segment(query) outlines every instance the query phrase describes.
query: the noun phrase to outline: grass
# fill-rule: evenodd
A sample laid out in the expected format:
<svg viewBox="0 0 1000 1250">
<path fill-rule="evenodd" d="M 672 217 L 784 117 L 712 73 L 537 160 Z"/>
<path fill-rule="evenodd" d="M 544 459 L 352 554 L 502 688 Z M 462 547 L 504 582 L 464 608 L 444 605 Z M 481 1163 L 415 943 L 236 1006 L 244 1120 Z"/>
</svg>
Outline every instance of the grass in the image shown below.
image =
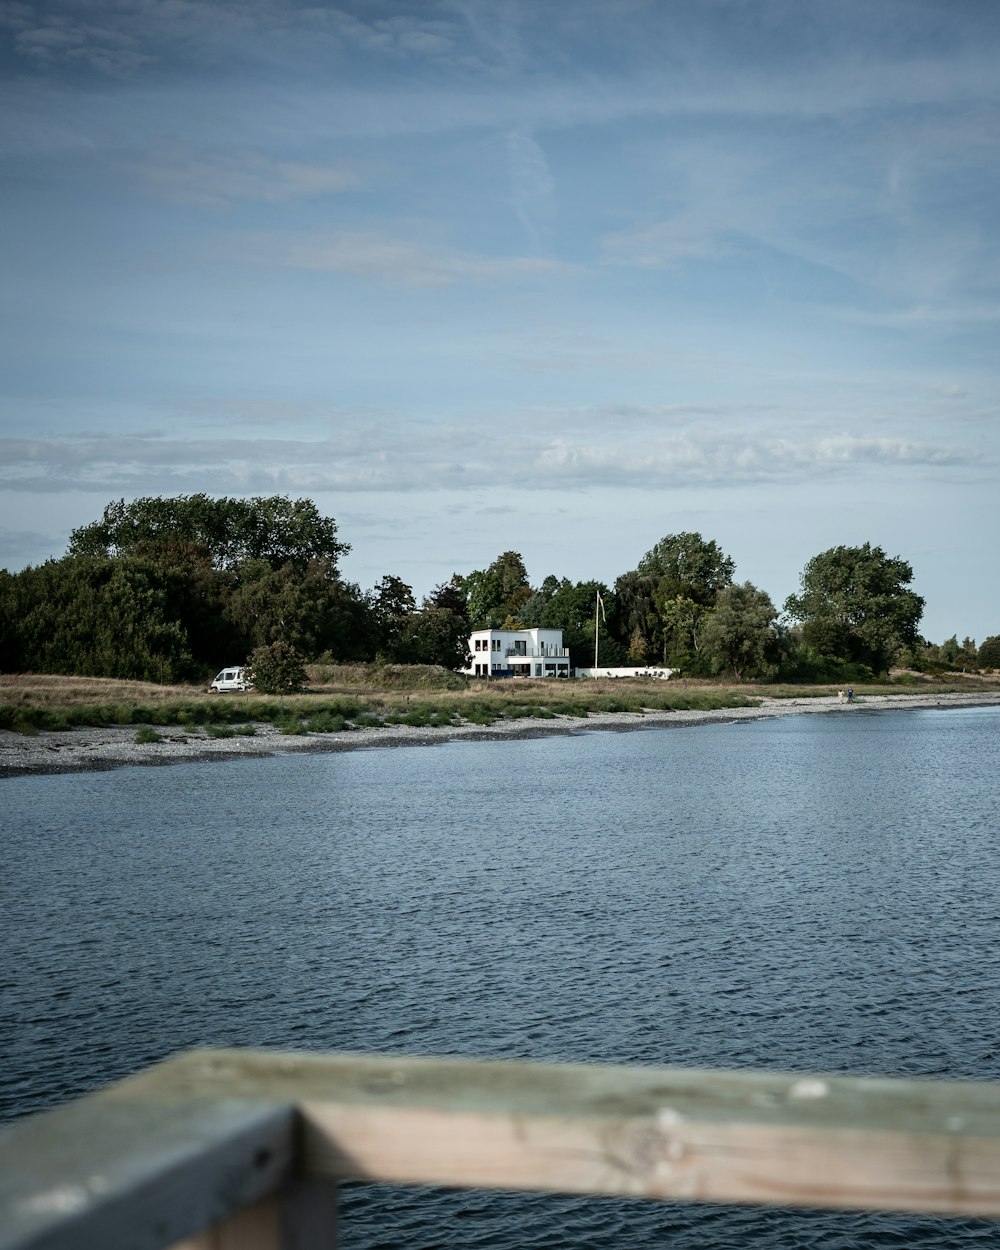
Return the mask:
<svg viewBox="0 0 1000 1250">
<path fill-rule="evenodd" d="M 162 737 L 152 726 L 144 725 L 139 727 L 135 735 L 135 743 L 141 745 L 159 743 L 163 741 Z"/>
<path fill-rule="evenodd" d="M 489 725 L 503 719 L 585 717 L 591 712 L 698 711 L 754 706 L 763 698 L 804 698 L 836 695 L 838 686 L 758 685 L 676 679 L 669 680 L 587 681 L 504 679 L 483 683 L 427 666 L 319 665 L 309 667 L 310 688 L 299 695 L 267 697 L 250 692 L 223 696 L 207 693 L 203 687 L 169 686 L 95 678 L 0 674 L 0 727 L 25 734 L 84 726 L 104 727 L 114 725 L 202 727 L 213 738 L 252 734 L 255 724 L 271 723 L 283 733 L 328 733 L 353 728 L 405 725 L 423 728 L 444 728 L 459 723 Z M 915 689 L 940 693 L 999 689 L 998 679 L 930 681 L 905 677 L 854 687 L 856 698 Z"/>
</svg>

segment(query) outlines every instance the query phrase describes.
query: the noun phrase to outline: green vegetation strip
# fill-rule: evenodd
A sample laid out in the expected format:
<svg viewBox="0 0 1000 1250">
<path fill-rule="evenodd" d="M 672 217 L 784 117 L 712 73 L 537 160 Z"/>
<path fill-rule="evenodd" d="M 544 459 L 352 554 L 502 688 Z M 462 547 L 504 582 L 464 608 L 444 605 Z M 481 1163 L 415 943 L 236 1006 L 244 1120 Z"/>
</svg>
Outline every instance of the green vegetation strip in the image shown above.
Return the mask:
<svg viewBox="0 0 1000 1250">
<path fill-rule="evenodd" d="M 143 726 L 202 726 L 209 737 L 226 737 L 253 732 L 253 723 L 271 723 L 285 732 L 338 732 L 348 728 L 393 725 L 444 728 L 463 722 L 486 725 L 505 719 L 550 719 L 556 716 L 586 717 L 590 712 L 637 712 L 649 707 L 656 710 L 707 710 L 719 708 L 752 706 L 759 700 L 738 692 L 660 692 L 646 686 L 620 695 L 572 693 L 578 697 L 568 698 L 562 688 L 555 688 L 550 696 L 532 690 L 531 702 L 503 694 L 480 698 L 437 692 L 430 698 L 409 695 L 404 702 L 390 692 L 363 701 L 349 697 L 302 696 L 278 698 L 205 698 L 154 703 L 75 704 L 67 706 L 0 705 L 0 728 L 30 734 L 40 730 L 63 731 L 76 727 Z"/>
<path fill-rule="evenodd" d="M 523 691 L 507 689 L 480 693 L 478 686 L 408 692 L 398 687 L 338 695 L 320 693 L 278 697 L 243 696 L 166 699 L 162 701 L 130 701 L 37 706 L 28 701 L 0 705 L 0 728 L 30 735 L 42 731 L 65 731 L 77 727 L 139 726 L 139 732 L 152 733 L 155 726 L 203 727 L 205 734 L 216 738 L 253 734 L 255 723 L 272 724 L 283 733 L 332 733 L 351 729 L 403 725 L 424 728 L 446 728 L 462 723 L 487 726 L 501 720 L 550 719 L 558 716 L 584 718 L 591 713 L 702 711 L 757 706 L 762 697 L 796 699 L 837 695 L 835 686 L 686 687 L 662 683 L 621 684 L 612 692 L 585 684 L 554 682 L 533 684 Z M 901 693 L 900 682 L 855 686 L 856 697 Z M 969 686 L 920 682 L 919 691 L 929 693 L 970 692 Z"/>
</svg>

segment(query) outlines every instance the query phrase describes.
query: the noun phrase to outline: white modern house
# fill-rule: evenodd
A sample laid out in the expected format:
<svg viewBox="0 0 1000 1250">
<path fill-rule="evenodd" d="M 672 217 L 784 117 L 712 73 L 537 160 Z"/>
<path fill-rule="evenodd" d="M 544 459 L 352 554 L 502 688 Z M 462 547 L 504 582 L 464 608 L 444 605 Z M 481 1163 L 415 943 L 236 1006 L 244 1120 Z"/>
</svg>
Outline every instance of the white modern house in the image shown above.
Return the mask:
<svg viewBox="0 0 1000 1250">
<path fill-rule="evenodd" d="M 562 630 L 536 627 L 525 629 L 482 629 L 473 632 L 469 639 L 468 648 L 471 655 L 471 663 L 463 672 L 470 676 L 487 677 L 570 677 L 569 650 L 563 646 Z"/>
</svg>

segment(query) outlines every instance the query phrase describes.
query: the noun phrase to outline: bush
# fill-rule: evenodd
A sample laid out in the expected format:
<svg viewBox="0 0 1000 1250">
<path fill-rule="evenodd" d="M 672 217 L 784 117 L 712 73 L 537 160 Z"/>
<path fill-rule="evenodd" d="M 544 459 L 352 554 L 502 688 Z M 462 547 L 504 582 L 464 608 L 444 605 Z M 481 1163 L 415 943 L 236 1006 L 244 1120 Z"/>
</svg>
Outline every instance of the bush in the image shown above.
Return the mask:
<svg viewBox="0 0 1000 1250">
<path fill-rule="evenodd" d="M 146 725 L 142 725 L 137 731 L 134 739 L 136 744 L 150 744 L 162 742 L 163 738 L 152 726 Z"/>
<path fill-rule="evenodd" d="M 294 647 L 280 640 L 255 649 L 249 661 L 249 680 L 257 691 L 267 694 L 288 694 L 301 690 L 307 678 L 304 660 Z"/>
<path fill-rule="evenodd" d="M 994 669 L 1000 669 L 1000 635 L 988 637 L 981 645 L 978 654 L 979 663 L 985 668 Z"/>
<path fill-rule="evenodd" d="M 308 717 L 306 724 L 307 732 L 332 733 L 340 732 L 345 729 L 346 723 L 344 717 L 338 713 L 325 709 Z"/>
</svg>

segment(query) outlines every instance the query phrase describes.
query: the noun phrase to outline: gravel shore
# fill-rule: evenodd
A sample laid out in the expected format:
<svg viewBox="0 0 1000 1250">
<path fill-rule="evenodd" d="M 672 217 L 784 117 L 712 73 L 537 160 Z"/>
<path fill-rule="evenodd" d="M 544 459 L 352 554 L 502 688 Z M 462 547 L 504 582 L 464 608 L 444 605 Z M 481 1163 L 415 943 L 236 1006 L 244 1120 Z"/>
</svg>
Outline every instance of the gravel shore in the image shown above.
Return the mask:
<svg viewBox="0 0 1000 1250">
<path fill-rule="evenodd" d="M 858 697 L 851 705 L 832 697 L 763 699 L 757 707 L 694 711 L 590 714 L 587 718 L 558 716 L 554 719 L 500 721 L 491 726 L 460 725 L 438 730 L 403 726 L 286 736 L 268 724 L 259 724 L 253 737 L 211 738 L 203 729 L 174 726 L 158 728 L 161 742 L 136 744 L 136 726 L 85 728 L 26 736 L 0 730 L 0 778 L 31 774 L 52 774 L 105 770 L 134 765 L 156 765 L 205 760 L 225 760 L 239 757 L 434 744 L 463 739 L 484 740 L 519 739 L 556 734 L 690 726 L 802 714 L 860 715 L 895 708 L 948 708 L 1000 705 L 1000 693 L 980 692 L 965 694 L 908 694 Z"/>
</svg>

